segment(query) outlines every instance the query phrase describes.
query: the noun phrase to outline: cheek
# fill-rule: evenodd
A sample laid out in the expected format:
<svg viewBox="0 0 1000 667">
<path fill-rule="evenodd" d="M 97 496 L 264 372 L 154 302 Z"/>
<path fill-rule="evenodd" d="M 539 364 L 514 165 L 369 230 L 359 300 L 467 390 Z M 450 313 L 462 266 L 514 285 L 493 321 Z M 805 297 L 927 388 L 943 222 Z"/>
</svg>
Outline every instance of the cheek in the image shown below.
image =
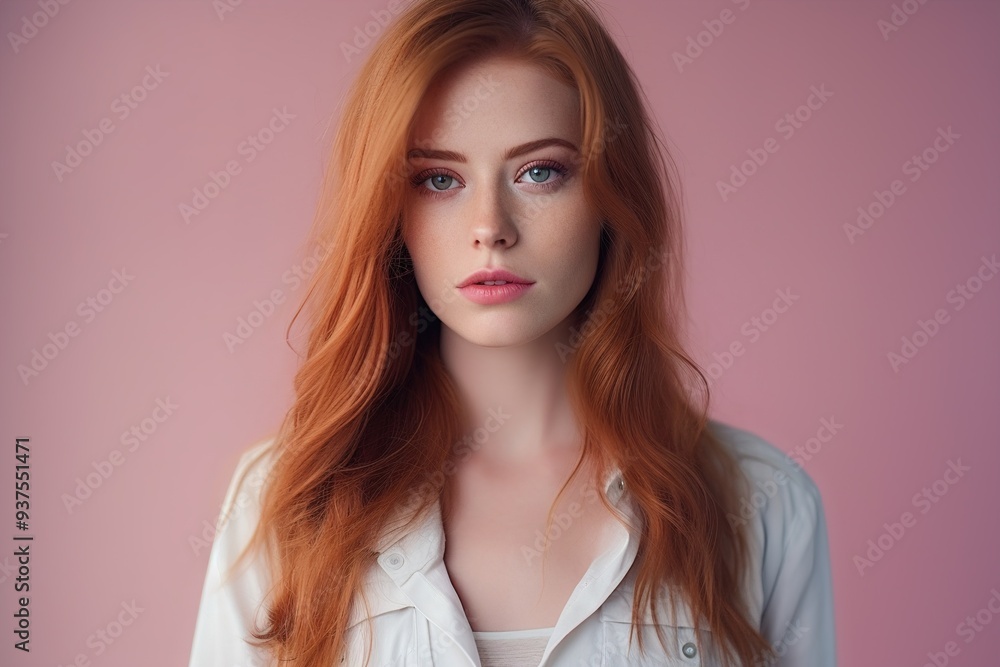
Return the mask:
<svg viewBox="0 0 1000 667">
<path fill-rule="evenodd" d="M 448 254 L 439 246 L 441 238 L 436 238 L 426 226 L 422 220 L 412 219 L 402 228 L 402 238 L 412 261 L 414 277 L 418 288 L 425 299 L 429 301 L 438 295 L 427 293 L 434 290 L 434 286 L 441 284 L 445 277 L 443 272 L 446 265 L 445 260 Z"/>
<path fill-rule="evenodd" d="M 552 258 L 552 267 L 558 266 L 565 272 L 577 274 L 591 272 L 595 267 L 599 253 L 600 235 L 600 221 L 585 207 L 575 207 L 559 216 L 559 220 L 553 220 L 544 237 L 544 245 L 547 250 L 546 255 Z"/>
<path fill-rule="evenodd" d="M 413 261 L 415 269 L 419 270 L 421 266 L 427 263 L 426 258 L 432 251 L 432 242 L 426 222 L 420 215 L 409 208 L 404 214 L 401 230 L 402 239 Z"/>
</svg>

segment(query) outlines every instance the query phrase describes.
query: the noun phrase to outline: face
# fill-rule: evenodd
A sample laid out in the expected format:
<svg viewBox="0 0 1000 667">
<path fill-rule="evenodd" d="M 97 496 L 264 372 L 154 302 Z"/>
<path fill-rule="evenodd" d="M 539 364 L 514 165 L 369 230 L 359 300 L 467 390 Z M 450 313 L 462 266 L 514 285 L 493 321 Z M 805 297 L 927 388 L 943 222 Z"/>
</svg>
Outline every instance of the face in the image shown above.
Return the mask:
<svg viewBox="0 0 1000 667">
<path fill-rule="evenodd" d="M 416 282 L 423 297 L 445 328 L 474 344 L 491 347 L 524 344 L 564 327 L 595 279 L 599 254 L 601 222 L 585 200 L 582 177 L 576 170 L 581 140 L 577 91 L 524 60 L 497 56 L 452 68 L 436 81 L 418 109 L 408 147 L 409 183 L 403 211 L 403 239 L 413 261 Z M 460 287 L 473 273 L 482 269 L 503 269 L 523 279 L 528 285 Z"/>
</svg>

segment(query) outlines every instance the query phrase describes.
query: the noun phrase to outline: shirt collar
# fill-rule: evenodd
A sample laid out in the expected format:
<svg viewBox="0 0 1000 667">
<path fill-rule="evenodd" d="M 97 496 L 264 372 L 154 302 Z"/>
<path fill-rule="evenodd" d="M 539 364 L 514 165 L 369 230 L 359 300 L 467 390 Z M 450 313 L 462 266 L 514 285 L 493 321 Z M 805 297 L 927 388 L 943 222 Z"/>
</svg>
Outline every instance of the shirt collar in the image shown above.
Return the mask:
<svg viewBox="0 0 1000 667">
<path fill-rule="evenodd" d="M 375 608 L 364 611 L 357 607 L 352 610 L 351 623 L 359 622 L 366 614 L 376 614 L 411 606 L 416 607 L 430 622 L 450 635 L 470 661 L 475 664 L 477 650 L 470 625 L 464 614 L 462 602 L 450 581 L 444 565 L 445 539 L 439 500 L 435 499 L 425 514 L 407 526 L 397 522 L 403 517 L 413 518 L 412 511 L 400 511 L 396 513 L 393 534 L 384 534 L 379 545 L 378 564 L 366 585 L 376 588 L 379 595 L 367 596 Z M 614 529 L 619 538 L 591 564 L 587 573 L 588 579 L 575 589 L 559 618 L 550 641 L 549 651 L 605 601 L 625 579 L 637 553 L 641 536 L 634 500 L 625 488 L 620 470 L 616 468 L 604 475 L 604 488 L 611 505 L 624 515 L 627 526 Z"/>
</svg>

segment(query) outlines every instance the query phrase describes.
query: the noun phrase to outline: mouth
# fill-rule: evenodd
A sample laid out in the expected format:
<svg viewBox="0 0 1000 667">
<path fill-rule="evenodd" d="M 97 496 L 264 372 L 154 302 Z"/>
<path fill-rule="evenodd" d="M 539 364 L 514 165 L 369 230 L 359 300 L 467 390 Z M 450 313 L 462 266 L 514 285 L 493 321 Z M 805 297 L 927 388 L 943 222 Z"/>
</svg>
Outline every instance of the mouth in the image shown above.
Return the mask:
<svg viewBox="0 0 1000 667">
<path fill-rule="evenodd" d="M 509 285 L 520 285 L 524 286 L 533 284 L 534 281 L 524 278 L 510 271 L 503 269 L 483 269 L 473 273 L 458 285 L 459 289 L 474 285 L 488 287 L 493 287 Z"/>
<path fill-rule="evenodd" d="M 471 302 L 484 306 L 489 306 L 501 304 L 516 300 L 532 288 L 533 283 L 523 282 L 509 282 L 501 280 L 490 280 L 479 282 L 472 282 L 460 288 L 460 292 Z"/>
</svg>

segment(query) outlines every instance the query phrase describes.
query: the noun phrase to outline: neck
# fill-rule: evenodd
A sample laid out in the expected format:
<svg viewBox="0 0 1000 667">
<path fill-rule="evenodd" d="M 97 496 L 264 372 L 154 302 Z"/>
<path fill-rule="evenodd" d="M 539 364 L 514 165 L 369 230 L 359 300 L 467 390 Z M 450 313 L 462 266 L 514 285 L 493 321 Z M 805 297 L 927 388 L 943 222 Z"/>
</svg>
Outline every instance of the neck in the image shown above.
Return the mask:
<svg viewBox="0 0 1000 667">
<path fill-rule="evenodd" d="M 482 429 L 488 436 L 472 454 L 480 460 L 508 464 L 529 464 L 555 456 L 562 458 L 568 452 L 578 452 L 581 445 L 579 426 L 568 399 L 567 384 L 568 361 L 559 354 L 559 344 L 566 345 L 570 339 L 571 317 L 541 337 L 522 345 L 498 347 L 486 347 L 473 344 L 446 327 L 442 326 L 440 342 L 442 362 L 456 386 L 465 411 L 466 433 Z"/>
</svg>

